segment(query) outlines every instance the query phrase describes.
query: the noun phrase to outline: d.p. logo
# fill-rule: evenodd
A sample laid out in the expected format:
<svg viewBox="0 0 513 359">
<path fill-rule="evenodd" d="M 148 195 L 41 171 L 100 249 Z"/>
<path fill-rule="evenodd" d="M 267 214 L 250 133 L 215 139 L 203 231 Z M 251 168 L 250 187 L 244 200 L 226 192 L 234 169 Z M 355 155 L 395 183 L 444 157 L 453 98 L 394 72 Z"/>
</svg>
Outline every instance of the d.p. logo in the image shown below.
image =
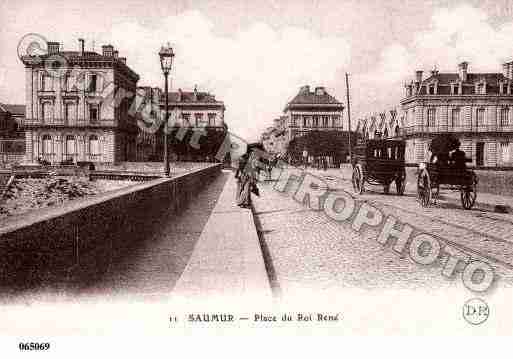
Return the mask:
<svg viewBox="0 0 513 359">
<path fill-rule="evenodd" d="M 463 306 L 463 318 L 470 324 L 474 325 L 478 325 L 484 323 L 488 319 L 490 312 L 489 308 L 486 302 L 479 298 L 474 298 L 467 301 Z"/>
</svg>

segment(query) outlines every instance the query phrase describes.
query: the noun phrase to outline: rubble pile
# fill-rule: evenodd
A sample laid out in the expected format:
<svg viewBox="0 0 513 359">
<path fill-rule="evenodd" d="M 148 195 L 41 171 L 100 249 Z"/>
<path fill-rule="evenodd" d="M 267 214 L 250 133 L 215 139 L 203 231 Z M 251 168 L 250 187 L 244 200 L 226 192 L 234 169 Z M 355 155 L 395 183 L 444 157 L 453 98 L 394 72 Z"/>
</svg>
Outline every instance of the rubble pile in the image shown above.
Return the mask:
<svg viewBox="0 0 513 359">
<path fill-rule="evenodd" d="M 99 193 L 103 191 L 93 182 L 84 179 L 53 177 L 45 178 L 25 178 L 15 179 L 9 188 L 0 204 L 0 219 L 13 215 L 22 213 L 34 209 L 38 209 L 59 204 L 66 201 Z"/>
</svg>

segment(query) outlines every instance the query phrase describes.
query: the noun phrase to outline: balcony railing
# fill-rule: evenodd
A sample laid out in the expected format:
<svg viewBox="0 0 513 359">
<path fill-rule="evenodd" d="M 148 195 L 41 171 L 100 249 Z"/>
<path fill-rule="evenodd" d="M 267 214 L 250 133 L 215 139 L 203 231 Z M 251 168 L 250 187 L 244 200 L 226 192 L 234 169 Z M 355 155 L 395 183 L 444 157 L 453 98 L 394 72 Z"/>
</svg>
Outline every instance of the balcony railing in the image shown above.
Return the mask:
<svg viewBox="0 0 513 359">
<path fill-rule="evenodd" d="M 398 136 L 406 136 L 418 134 L 428 134 L 451 133 L 470 133 L 511 132 L 513 133 L 513 125 L 502 126 L 500 125 L 484 125 L 472 126 L 468 125 L 462 126 L 451 126 L 447 125 L 441 126 L 421 126 L 412 126 L 406 127 L 399 129 Z"/>
</svg>

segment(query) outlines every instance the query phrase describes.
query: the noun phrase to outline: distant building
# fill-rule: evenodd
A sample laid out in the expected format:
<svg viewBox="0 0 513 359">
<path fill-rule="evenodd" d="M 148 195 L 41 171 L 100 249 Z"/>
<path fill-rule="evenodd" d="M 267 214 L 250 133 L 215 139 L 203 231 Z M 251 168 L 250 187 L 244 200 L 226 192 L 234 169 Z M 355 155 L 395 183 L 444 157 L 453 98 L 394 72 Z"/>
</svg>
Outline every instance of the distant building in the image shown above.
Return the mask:
<svg viewBox="0 0 513 359">
<path fill-rule="evenodd" d="M 266 151 L 273 154 L 285 154 L 287 147 L 287 138 L 285 129 L 285 125 L 286 117 L 282 116 L 272 121 L 274 125 L 268 128 L 264 132 L 261 137 L 261 141 Z"/>
<path fill-rule="evenodd" d="M 8 138 L 12 139 L 14 138 L 18 138 L 23 135 L 21 128 L 21 126 L 25 117 L 25 105 L 13 104 L 6 104 L 0 103 L 0 138 Z"/>
<path fill-rule="evenodd" d="M 0 103 L 0 165 L 11 164 L 15 162 L 22 162 L 25 154 L 25 145 L 24 134 L 21 128 L 25 115 L 25 105 L 20 105 L 4 104 Z"/>
<path fill-rule="evenodd" d="M 162 155 L 157 153 L 157 144 L 162 142 L 162 125 L 156 131 L 151 127 L 155 124 L 162 124 L 164 115 L 164 114 L 160 107 L 160 100 L 162 95 L 162 91 L 160 88 L 145 86 L 137 88 L 138 95 L 143 98 L 142 102 L 138 107 L 138 111 L 136 115 L 137 120 L 140 121 L 139 126 L 136 143 L 136 161 L 140 161 L 144 162 L 158 159 Z"/>
<path fill-rule="evenodd" d="M 284 123 L 287 141 L 291 141 L 295 137 L 300 136 L 312 130 L 329 131 L 343 131 L 343 116 L 344 106 L 335 98 L 326 92 L 325 87 L 316 87 L 314 91 L 310 91 L 310 87 L 307 85 L 300 88 L 299 92 L 285 107 L 284 112 L 285 116 Z"/>
<path fill-rule="evenodd" d="M 458 65 L 458 73 L 441 73 L 435 70 L 424 80 L 422 71 L 417 71 L 414 81 L 405 85 L 405 97 L 401 101 L 401 108 L 404 118 L 404 124 L 398 134 L 407 141 L 407 161 L 417 163 L 428 159 L 428 146 L 431 138 L 440 133 L 452 133 L 461 139 L 461 148 L 472 161 L 473 166 L 495 167 L 500 166 L 513 166 L 513 160 L 513 62 L 504 63 L 502 73 L 469 73 L 467 61 Z"/>
<path fill-rule="evenodd" d="M 135 97 L 137 84 L 139 77 L 126 63 L 126 58 L 118 57 L 118 53 L 111 44 L 102 46 L 102 54 L 84 50 L 84 41 L 80 39 L 79 51 L 61 51 L 59 42 L 48 42 L 48 54 L 39 58 L 28 56 L 23 57 L 26 73 L 26 117 L 23 123 L 26 141 L 27 161 L 35 161 L 39 158 L 55 163 L 65 160 L 103 162 L 134 161 L 136 157 L 136 139 L 138 132 L 135 116 L 130 114 L 129 108 Z M 48 69 L 44 65 L 46 59 L 55 58 L 61 67 Z"/>
<path fill-rule="evenodd" d="M 356 131 L 361 139 L 390 138 L 400 136 L 402 129 L 404 126 L 404 113 L 399 109 L 394 108 L 370 115 L 366 118 L 358 120 Z"/>
<path fill-rule="evenodd" d="M 169 104 L 170 118 L 168 122 L 170 128 L 177 127 L 185 128 L 189 134 L 194 131 L 203 129 L 210 132 L 210 136 L 216 139 L 210 139 L 216 142 L 218 138 L 224 138 L 227 128 L 224 119 L 225 106 L 223 101 L 217 100 L 214 95 L 207 92 L 200 91 L 195 87 L 193 91 L 183 91 L 179 88 L 178 91 L 169 93 Z M 213 161 L 215 154 L 212 145 L 212 151 L 195 151 L 195 148 L 188 150 L 187 148 L 192 146 L 186 144 L 184 153 L 176 153 L 176 148 L 170 148 L 171 152 L 178 156 L 178 160 Z M 162 134 L 157 137 L 157 154 L 163 154 Z M 160 107 L 163 114 L 165 113 L 165 94 L 161 95 Z"/>
</svg>

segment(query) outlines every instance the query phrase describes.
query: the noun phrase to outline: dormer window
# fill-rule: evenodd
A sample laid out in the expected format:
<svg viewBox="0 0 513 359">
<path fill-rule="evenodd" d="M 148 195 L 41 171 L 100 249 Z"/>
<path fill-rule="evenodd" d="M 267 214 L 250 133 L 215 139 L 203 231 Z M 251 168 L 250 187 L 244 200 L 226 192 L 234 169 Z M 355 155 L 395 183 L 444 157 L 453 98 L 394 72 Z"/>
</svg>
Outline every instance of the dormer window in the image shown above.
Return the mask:
<svg viewBox="0 0 513 359">
<path fill-rule="evenodd" d="M 507 82 L 500 82 L 500 94 L 503 95 L 508 95 L 510 91 L 509 90 L 509 83 Z"/>
<path fill-rule="evenodd" d="M 476 84 L 475 91 L 476 94 L 480 94 L 482 95 L 486 94 L 486 84 L 483 82 L 481 82 Z"/>
<path fill-rule="evenodd" d="M 461 94 L 460 87 L 460 83 L 455 83 L 451 84 L 451 91 L 453 95 L 459 95 Z"/>
<path fill-rule="evenodd" d="M 436 93 L 436 85 L 434 84 L 430 84 L 428 87 L 428 94 L 431 95 L 435 95 Z"/>
</svg>

